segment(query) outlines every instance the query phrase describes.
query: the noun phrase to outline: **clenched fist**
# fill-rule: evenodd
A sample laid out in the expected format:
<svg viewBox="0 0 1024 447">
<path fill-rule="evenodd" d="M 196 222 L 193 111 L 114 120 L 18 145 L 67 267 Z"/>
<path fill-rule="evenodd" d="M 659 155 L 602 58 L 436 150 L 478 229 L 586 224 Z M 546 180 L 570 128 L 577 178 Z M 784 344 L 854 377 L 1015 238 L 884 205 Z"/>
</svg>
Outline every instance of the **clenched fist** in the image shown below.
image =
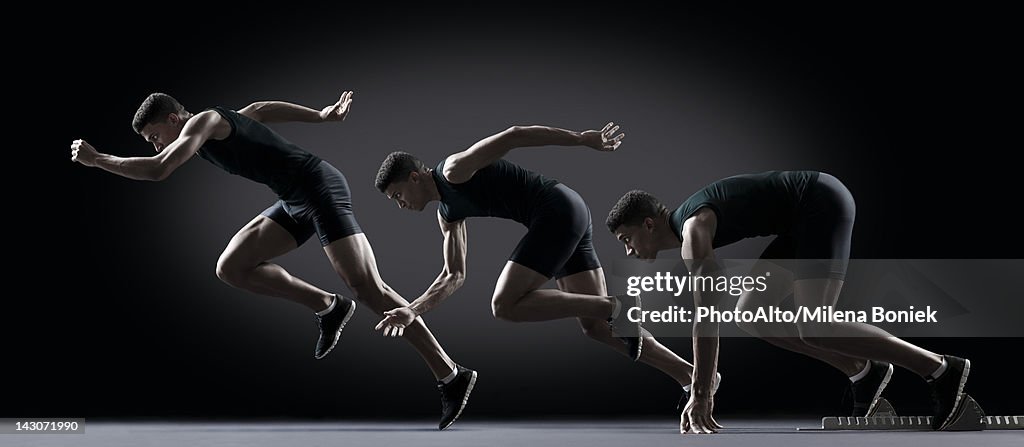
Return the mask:
<svg viewBox="0 0 1024 447">
<path fill-rule="evenodd" d="M 71 146 L 71 160 L 74 162 L 78 162 L 86 166 L 95 166 L 95 161 L 99 154 L 90 144 L 83 140 L 79 139 L 80 140 L 74 140 Z"/>
</svg>

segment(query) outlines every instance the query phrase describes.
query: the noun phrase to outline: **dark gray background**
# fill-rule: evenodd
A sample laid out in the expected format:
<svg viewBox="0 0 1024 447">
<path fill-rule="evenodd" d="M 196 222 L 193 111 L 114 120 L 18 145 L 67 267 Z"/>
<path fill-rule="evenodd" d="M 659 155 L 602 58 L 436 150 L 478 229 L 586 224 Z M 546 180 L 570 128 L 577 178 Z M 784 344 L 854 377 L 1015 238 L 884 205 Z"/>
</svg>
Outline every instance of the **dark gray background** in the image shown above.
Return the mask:
<svg viewBox="0 0 1024 447">
<path fill-rule="evenodd" d="M 355 316 L 335 352 L 320 362 L 311 356 L 316 331 L 308 311 L 296 305 L 231 289 L 213 275 L 217 256 L 233 233 L 275 199 L 269 190 L 195 159 L 161 184 L 133 182 L 71 164 L 66 149 L 71 140 L 84 137 L 102 151 L 128 156 L 152 153 L 129 127 L 133 112 L 148 92 L 165 91 L 194 111 L 216 104 L 239 108 L 255 100 L 281 99 L 321 108 L 347 88 L 356 91 L 352 115 L 342 124 L 274 126 L 283 135 L 338 166 L 348 176 L 359 221 L 373 245 L 385 280 L 410 300 L 422 292 L 441 268 L 440 241 L 432 207 L 421 215 L 398 209 L 372 187 L 376 170 L 387 152 L 402 148 L 433 162 L 511 124 L 543 124 L 582 130 L 616 120 L 628 136 L 618 153 L 600 153 L 584 148 L 535 148 L 514 151 L 509 159 L 556 178 L 580 192 L 594 213 L 596 246 L 605 263 L 624 254 L 602 223 L 610 207 L 626 189 L 644 188 L 668 203 L 678 203 L 703 184 L 728 175 L 772 169 L 816 169 L 833 173 L 847 184 L 859 203 L 853 255 L 862 258 L 1016 258 L 1023 245 L 1006 207 L 1017 200 L 1016 167 L 1005 158 L 1016 121 L 1002 109 L 1016 89 L 1007 61 L 1010 34 L 999 11 L 946 11 L 883 9 L 667 9 L 630 4 L 618 9 L 520 4 L 473 6 L 304 8 L 290 3 L 260 10 L 189 6 L 172 10 L 134 9 L 117 20 L 86 9 L 63 11 L 54 23 L 60 46 L 37 49 L 60 82 L 47 84 L 40 116 L 58 118 L 13 123 L 44 137 L 52 176 L 32 175 L 16 191 L 58 185 L 19 209 L 39 215 L 14 242 L 26 261 L 14 274 L 42 283 L 44 292 L 15 297 L 5 326 L 10 387 L 0 406 L 0 415 L 115 417 L 393 417 L 434 415 L 437 399 L 429 373 L 408 346 L 370 331 L 377 318 L 364 310 Z M 634 365 L 583 337 L 573 321 L 515 324 L 493 320 L 488 303 L 494 280 L 524 228 L 512 222 L 479 219 L 469 222 L 469 276 L 465 286 L 427 319 L 454 359 L 482 373 L 468 414 L 513 417 L 552 414 L 671 414 L 679 387 L 649 367 Z M 721 370 L 726 378 L 715 409 L 722 413 L 837 413 L 846 378 L 826 366 L 753 340 L 722 341 Z M 1018 339 L 918 340 L 934 350 L 970 356 L 975 363 L 970 390 L 992 414 L 1020 409 L 999 385 L 1017 377 L 999 353 L 1021 346 Z M 345 291 L 316 243 L 280 259 L 292 272 L 331 290 Z M 927 388 L 910 373 L 899 371 L 889 394 L 898 406 L 926 413 Z M 754 257 L 767 241 L 753 240 L 722 250 L 723 256 Z M 665 341 L 685 358 L 691 357 L 688 338 Z"/>
</svg>

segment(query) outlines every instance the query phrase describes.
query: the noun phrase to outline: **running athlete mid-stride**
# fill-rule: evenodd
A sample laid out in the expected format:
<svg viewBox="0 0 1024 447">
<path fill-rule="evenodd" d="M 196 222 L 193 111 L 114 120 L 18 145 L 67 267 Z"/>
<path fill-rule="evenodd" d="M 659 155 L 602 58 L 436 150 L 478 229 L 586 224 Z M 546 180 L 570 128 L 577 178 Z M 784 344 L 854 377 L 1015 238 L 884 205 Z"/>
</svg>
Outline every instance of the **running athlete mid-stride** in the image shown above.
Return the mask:
<svg viewBox="0 0 1024 447">
<path fill-rule="evenodd" d="M 627 255 L 653 260 L 661 250 L 681 250 L 681 258 L 694 276 L 719 271 L 713 249 L 753 236 L 776 236 L 761 255 L 756 271 L 771 270 L 766 290 L 774 293 L 770 296 L 761 292 L 742 294 L 736 308 L 755 311 L 758 306 L 777 305 L 790 294 L 796 306 L 811 308 L 835 305 L 843 285 L 850 252 L 856 205 L 850 192 L 839 180 L 829 174 L 812 171 L 774 171 L 757 174 L 739 175 L 713 182 L 694 194 L 673 211 L 645 191 L 633 190 L 621 197 L 607 216 L 606 227 L 624 244 Z M 778 346 L 813 357 L 838 369 L 849 377 L 854 398 L 854 416 L 863 416 L 872 412 L 892 375 L 894 363 L 925 378 L 931 386 L 934 409 L 932 428 L 941 430 L 954 420 L 970 370 L 969 359 L 936 354 L 895 337 L 875 326 L 854 322 L 799 322 L 790 324 L 740 325 L 743 329 Z M 711 433 L 719 427 L 712 417 L 714 380 L 718 354 L 718 323 L 704 321 L 694 323 L 694 385 L 681 417 L 681 432 Z M 715 305 L 716 297 L 694 289 L 695 305 Z M 774 268 L 771 259 L 795 259 L 788 269 Z"/>
<path fill-rule="evenodd" d="M 421 296 L 408 305 L 385 312 L 386 317 L 376 327 L 387 332 L 400 331 L 422 314 L 436 307 L 462 285 L 467 271 L 467 217 L 496 217 L 514 220 L 526 226 L 528 231 L 515 248 L 498 279 L 492 298 L 493 316 L 503 320 L 519 322 L 577 318 L 585 334 L 634 360 L 646 363 L 664 372 L 688 390 L 692 366 L 650 337 L 640 337 L 639 326 L 614 331 L 609 322 L 614 321 L 629 308 L 638 305 L 636 298 L 609 296 L 603 271 L 592 243 L 591 213 L 580 195 L 565 185 L 502 159 L 511 149 L 532 146 L 585 146 L 601 151 L 614 151 L 620 144 L 625 134 L 617 134 L 619 127 L 609 123 L 601 131 L 591 130 L 580 132 L 542 126 L 515 126 L 477 142 L 467 150 L 450 155 L 432 168 L 406 152 L 392 152 L 382 163 L 376 179 L 376 187 L 402 208 L 421 212 L 430 202 L 439 201 L 438 221 L 443 237 L 443 267 L 441 273 Z M 552 276 L 556 279 L 558 289 L 540 289 Z"/>
<path fill-rule="evenodd" d="M 196 114 L 189 113 L 177 100 L 163 93 L 150 94 L 136 112 L 132 126 L 157 152 L 155 156 L 123 158 L 101 153 L 82 139 L 71 143 L 71 160 L 135 180 L 162 181 L 196 154 L 226 171 L 267 185 L 280 199 L 243 227 L 230 241 L 217 262 L 216 274 L 225 283 L 254 293 L 287 299 L 305 306 L 314 312 L 321 333 L 313 353 L 316 359 L 324 358 L 333 348 L 356 306 L 354 300 L 316 287 L 294 276 L 271 260 L 295 249 L 316 233 L 333 267 L 357 298 L 379 315 L 396 306 L 403 306 L 408 303 L 384 282 L 378 272 L 373 251 L 354 217 L 348 184 L 342 173 L 333 166 L 285 139 L 267 127 L 264 123 L 344 121 L 352 107 L 352 92 L 344 92 L 338 101 L 319 110 L 280 101 L 256 102 L 237 111 L 216 106 Z M 457 366 L 442 348 L 420 318 L 402 328 L 408 341 L 418 352 L 437 379 L 442 401 L 442 417 L 439 428 L 447 428 L 458 417 L 466 403 L 476 379 L 476 372 Z"/>
</svg>

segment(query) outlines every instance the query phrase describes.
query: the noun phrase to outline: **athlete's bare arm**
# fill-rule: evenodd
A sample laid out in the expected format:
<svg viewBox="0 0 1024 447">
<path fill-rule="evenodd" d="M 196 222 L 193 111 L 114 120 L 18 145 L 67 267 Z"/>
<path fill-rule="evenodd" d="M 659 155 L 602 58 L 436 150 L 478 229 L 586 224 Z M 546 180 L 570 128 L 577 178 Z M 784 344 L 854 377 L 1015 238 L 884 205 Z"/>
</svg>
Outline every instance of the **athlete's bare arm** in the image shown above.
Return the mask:
<svg viewBox="0 0 1024 447">
<path fill-rule="evenodd" d="M 621 144 L 624 134 L 616 134 L 619 127 L 609 122 L 601 131 L 591 130 L 580 132 L 544 126 L 513 126 L 504 131 L 481 140 L 466 150 L 449 156 L 446 161 L 443 174 L 448 181 L 456 184 L 465 182 L 472 178 L 476 171 L 503 157 L 514 148 L 538 146 L 587 146 L 600 151 L 614 151 Z"/>
<path fill-rule="evenodd" d="M 71 160 L 92 167 L 97 167 L 112 173 L 135 180 L 162 181 L 194 155 L 208 139 L 222 139 L 227 137 L 230 132 L 230 126 L 216 111 L 206 111 L 190 117 L 182 129 L 180 136 L 157 154 L 150 157 L 119 157 L 99 152 L 91 145 L 83 140 L 76 140 L 71 144 L 72 155 Z"/>
<path fill-rule="evenodd" d="M 308 122 L 315 123 L 329 121 L 344 121 L 351 109 L 353 91 L 344 91 L 338 101 L 319 110 L 315 110 L 301 105 L 279 101 L 262 101 L 253 103 L 239 110 L 238 113 L 263 123 L 288 122 Z"/>
<path fill-rule="evenodd" d="M 444 265 L 439 275 L 431 285 L 422 295 L 407 306 L 398 308 L 385 312 L 386 317 L 375 327 L 376 331 L 385 328 L 385 336 L 389 331 L 388 326 L 391 326 L 390 333 L 396 328 L 400 329 L 411 323 L 418 316 L 429 311 L 438 305 L 462 286 L 466 275 L 467 235 L 465 219 L 454 222 L 447 222 L 438 212 L 438 221 L 443 237 L 443 247 Z"/>
<path fill-rule="evenodd" d="M 719 344 L 719 330 L 718 323 L 713 321 L 694 322 L 693 329 L 694 371 L 691 397 L 681 416 L 680 432 L 713 433 L 722 427 L 713 419 L 713 381 L 716 374 Z M 681 251 L 681 257 L 692 275 L 705 275 L 712 274 L 718 270 L 712 243 L 717 225 L 717 215 L 709 208 L 703 208 L 684 222 L 682 233 L 683 241 Z M 694 288 L 694 306 L 712 306 L 716 304 L 716 295 L 706 293 Z"/>
</svg>

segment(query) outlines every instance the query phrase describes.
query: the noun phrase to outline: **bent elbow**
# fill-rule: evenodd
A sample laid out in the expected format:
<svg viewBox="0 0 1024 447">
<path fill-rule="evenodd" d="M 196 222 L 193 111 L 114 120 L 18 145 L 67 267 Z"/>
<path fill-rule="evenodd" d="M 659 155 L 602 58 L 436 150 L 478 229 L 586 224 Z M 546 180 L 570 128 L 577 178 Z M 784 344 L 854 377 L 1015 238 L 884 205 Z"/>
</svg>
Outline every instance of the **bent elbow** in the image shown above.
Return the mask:
<svg viewBox="0 0 1024 447">
<path fill-rule="evenodd" d="M 266 106 L 267 102 L 254 102 L 249 105 L 238 111 L 238 113 L 251 119 L 258 122 L 263 122 L 263 118 L 261 110 Z"/>
<path fill-rule="evenodd" d="M 461 287 L 464 283 L 465 279 L 465 272 L 453 272 L 449 274 L 449 280 L 455 290 Z"/>
<path fill-rule="evenodd" d="M 162 164 L 161 164 L 150 170 L 149 174 L 146 179 L 150 181 L 156 182 L 160 182 L 166 180 L 174 170 Z"/>
</svg>

